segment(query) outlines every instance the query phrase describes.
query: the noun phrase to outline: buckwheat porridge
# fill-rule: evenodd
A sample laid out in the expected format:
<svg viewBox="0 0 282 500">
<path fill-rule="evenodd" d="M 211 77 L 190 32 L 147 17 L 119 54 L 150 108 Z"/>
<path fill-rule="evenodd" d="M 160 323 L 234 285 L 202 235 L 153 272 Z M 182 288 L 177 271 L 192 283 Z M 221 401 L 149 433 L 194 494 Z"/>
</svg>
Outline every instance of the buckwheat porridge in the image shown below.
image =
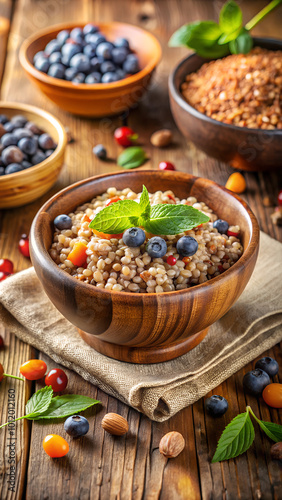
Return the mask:
<svg viewBox="0 0 282 500">
<path fill-rule="evenodd" d="M 125 238 L 125 234 L 111 235 L 94 232 L 89 226 L 90 221 L 106 206 L 118 200 L 140 200 L 141 193 L 135 193 L 129 187 L 119 191 L 112 186 L 103 194 L 96 197 L 90 202 L 78 207 L 72 214 L 58 216 L 55 220 L 55 229 L 53 242 L 49 251 L 52 258 L 60 268 L 77 279 L 98 288 L 115 291 L 159 293 L 185 289 L 205 282 L 229 269 L 242 256 L 243 248 L 239 238 L 241 228 L 237 225 L 231 226 L 225 221 L 219 219 L 206 204 L 193 197 L 179 200 L 172 191 L 149 193 L 150 205 L 163 204 L 179 204 L 190 205 L 207 215 L 211 220 L 181 234 L 156 237 L 136 227 L 135 232 Z M 154 257 L 154 252 L 148 242 L 154 243 L 154 239 L 163 241 L 162 257 Z M 132 235 L 139 238 L 142 231 L 145 239 L 138 247 L 125 244 L 124 239 L 129 242 Z M 183 240 L 188 246 L 188 251 L 179 252 Z M 84 253 L 84 260 L 77 256 L 81 247 Z"/>
</svg>

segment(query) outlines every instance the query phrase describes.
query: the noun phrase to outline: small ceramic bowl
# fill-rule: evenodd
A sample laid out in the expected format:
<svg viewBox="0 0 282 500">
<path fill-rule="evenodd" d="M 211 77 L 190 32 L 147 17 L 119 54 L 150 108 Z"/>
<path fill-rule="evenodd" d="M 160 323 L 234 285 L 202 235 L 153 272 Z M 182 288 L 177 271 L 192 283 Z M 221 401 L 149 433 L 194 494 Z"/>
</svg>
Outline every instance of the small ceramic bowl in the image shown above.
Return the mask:
<svg viewBox="0 0 282 500">
<path fill-rule="evenodd" d="M 0 176 L 0 208 L 9 208 L 21 206 L 34 201 L 48 191 L 56 181 L 63 165 L 67 139 L 64 127 L 53 115 L 43 110 L 33 106 L 18 103 L 0 102 L 0 114 L 4 114 L 9 118 L 19 114 L 23 115 L 29 120 L 36 124 L 51 136 L 58 146 L 51 155 L 42 162 L 24 170 L 11 174 Z"/>
<path fill-rule="evenodd" d="M 187 74 L 197 71 L 206 60 L 193 53 L 178 64 L 169 77 L 169 90 L 171 110 L 175 121 L 182 134 L 208 155 L 230 164 L 235 168 L 250 171 L 260 171 L 281 168 L 282 146 L 282 130 L 271 130 L 253 129 L 226 124 L 215 120 L 201 113 L 187 103 L 180 91 L 181 85 L 185 80 Z M 255 45 L 271 50 L 282 50 L 282 40 L 277 40 L 262 38 L 255 38 Z"/>
<path fill-rule="evenodd" d="M 246 203 L 226 189 L 209 180 L 178 172 L 136 171 L 102 175 L 81 181 L 59 192 L 43 205 L 33 221 L 30 234 L 31 258 L 37 274 L 49 298 L 60 312 L 71 322 L 78 327 L 81 335 L 86 342 L 103 354 L 123 361 L 139 363 L 152 363 L 172 359 L 188 351 L 200 343 L 205 336 L 209 326 L 224 315 L 241 294 L 250 278 L 257 258 L 259 242 L 259 228 L 255 217 Z M 218 216 L 226 220 L 231 224 L 240 224 L 244 251 L 241 257 L 232 267 L 222 274 L 207 282 L 184 290 L 162 293 L 144 293 L 112 292 L 81 282 L 60 269 L 51 258 L 48 252 L 52 242 L 54 230 L 53 220 L 58 214 L 71 212 L 77 207 L 114 186 L 118 189 L 129 187 L 136 192 L 140 192 L 144 183 L 150 192 L 171 190 L 179 197 L 195 196 L 198 200 L 206 202 Z"/>
<path fill-rule="evenodd" d="M 22 66 L 33 83 L 50 99 L 63 109 L 72 113 L 84 116 L 98 117 L 117 114 L 131 107 L 140 100 L 147 88 L 153 72 L 161 57 L 161 48 L 159 43 L 153 35 L 138 27 L 129 24 L 114 22 L 109 23 L 98 23 L 100 31 L 111 41 L 119 37 L 127 38 L 133 51 L 135 51 L 139 59 L 141 70 L 137 73 L 119 81 L 106 84 L 75 84 L 71 82 L 51 77 L 35 68 L 33 64 L 33 56 L 39 51 L 44 49 L 47 43 L 57 35 L 59 31 L 66 29 L 70 30 L 77 26 L 84 27 L 82 23 L 67 23 L 51 27 L 39 32 L 25 40 L 21 47 L 19 56 Z"/>
</svg>

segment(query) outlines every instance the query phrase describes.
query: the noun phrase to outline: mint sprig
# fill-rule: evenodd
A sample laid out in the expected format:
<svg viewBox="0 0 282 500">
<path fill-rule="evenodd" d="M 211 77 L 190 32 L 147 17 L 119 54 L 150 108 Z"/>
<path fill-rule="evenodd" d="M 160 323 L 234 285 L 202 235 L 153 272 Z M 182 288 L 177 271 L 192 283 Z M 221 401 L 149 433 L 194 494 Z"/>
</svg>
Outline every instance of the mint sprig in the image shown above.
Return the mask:
<svg viewBox="0 0 282 500">
<path fill-rule="evenodd" d="M 125 149 L 119 156 L 117 161 L 118 165 L 124 168 L 125 169 L 133 169 L 138 167 L 142 165 L 146 160 L 146 154 L 143 148 L 139 146 L 133 146 Z"/>
<path fill-rule="evenodd" d="M 199 21 L 185 25 L 178 29 L 172 36 L 169 41 L 169 45 L 173 47 L 180 46 L 185 46 L 193 49 L 202 57 L 214 59 L 222 57 L 228 54 L 248 53 L 251 49 L 253 45 L 253 40 L 249 32 L 269 13 L 280 4 L 282 0 L 273 0 L 243 27 L 243 17 L 242 12 L 238 4 L 234 0 L 230 0 L 223 5 L 220 12 L 218 25 L 215 21 Z"/>
<path fill-rule="evenodd" d="M 149 196 L 146 188 L 144 185 L 139 203 L 132 200 L 121 200 L 111 204 L 99 212 L 90 222 L 89 227 L 97 231 L 107 234 L 119 234 L 130 228 L 135 226 L 142 227 L 147 231 L 154 234 L 163 235 L 172 235 L 181 233 L 201 224 L 209 221 L 209 217 L 204 214 L 200 211 L 190 206 L 180 204 L 176 205 L 168 204 L 161 204 L 150 206 Z"/>
<path fill-rule="evenodd" d="M 232 458 L 234 458 L 248 450 L 254 441 L 255 433 L 253 425 L 250 416 L 251 414 L 261 428 L 267 435 L 271 439 L 276 442 L 282 441 L 282 426 L 278 424 L 263 421 L 257 418 L 250 406 L 246 406 L 246 412 L 238 415 L 226 426 L 218 442 L 216 450 L 212 460 L 212 463 L 218 462 Z"/>
</svg>

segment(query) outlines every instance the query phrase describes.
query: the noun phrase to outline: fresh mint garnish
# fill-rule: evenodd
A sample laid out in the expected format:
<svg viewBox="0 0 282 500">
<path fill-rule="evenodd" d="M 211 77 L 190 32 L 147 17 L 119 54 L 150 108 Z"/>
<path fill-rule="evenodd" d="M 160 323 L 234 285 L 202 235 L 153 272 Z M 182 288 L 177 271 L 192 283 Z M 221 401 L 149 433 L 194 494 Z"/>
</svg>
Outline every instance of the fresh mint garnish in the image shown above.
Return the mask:
<svg viewBox="0 0 282 500">
<path fill-rule="evenodd" d="M 53 395 L 53 390 L 51 386 L 45 386 L 32 395 L 32 396 L 28 401 L 26 405 L 26 418 L 32 418 L 46 411 L 50 405 Z"/>
<path fill-rule="evenodd" d="M 253 45 L 253 40 L 249 32 L 269 13 L 280 4 L 282 0 L 273 0 L 244 26 L 242 12 L 239 6 L 234 0 L 230 0 L 224 4 L 220 12 L 218 25 L 215 21 L 199 21 L 185 25 L 178 29 L 172 36 L 169 41 L 169 45 L 173 47 L 178 46 L 185 46 L 194 49 L 200 56 L 213 59 L 219 58 L 229 54 L 248 53 L 251 49 Z"/>
<path fill-rule="evenodd" d="M 250 407 L 249 408 L 250 412 L 261 428 L 267 435 L 269 438 L 276 442 L 282 442 L 282 427 L 281 425 L 270 422 L 263 421 L 257 418 Z"/>
<path fill-rule="evenodd" d="M 180 204 L 176 205 L 168 204 L 162 204 L 150 206 L 148 191 L 144 185 L 140 199 L 140 203 L 130 200 L 121 200 L 111 204 L 99 212 L 92 220 L 89 227 L 97 231 L 107 234 L 119 234 L 132 227 L 137 226 L 142 227 L 147 231 L 154 234 L 163 235 L 172 235 L 181 233 L 201 224 L 209 221 L 209 217 L 204 214 L 200 211 L 190 206 Z"/>
<path fill-rule="evenodd" d="M 143 148 L 138 146 L 133 146 L 125 149 L 119 156 L 117 161 L 118 165 L 124 168 L 125 169 L 132 169 L 136 168 L 140 166 L 145 162 L 146 158 L 146 154 Z"/>
</svg>

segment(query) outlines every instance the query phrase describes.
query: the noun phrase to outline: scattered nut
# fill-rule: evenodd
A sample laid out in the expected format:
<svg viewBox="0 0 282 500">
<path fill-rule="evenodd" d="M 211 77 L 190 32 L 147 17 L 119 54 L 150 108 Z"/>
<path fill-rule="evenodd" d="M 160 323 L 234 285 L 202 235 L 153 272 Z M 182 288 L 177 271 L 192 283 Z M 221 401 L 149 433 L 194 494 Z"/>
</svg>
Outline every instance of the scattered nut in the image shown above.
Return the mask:
<svg viewBox="0 0 282 500">
<path fill-rule="evenodd" d="M 172 133 L 170 130 L 166 129 L 162 129 L 153 133 L 150 140 L 152 145 L 162 148 L 167 146 L 171 143 L 172 139 Z"/>
<path fill-rule="evenodd" d="M 272 220 L 273 224 L 278 225 L 282 225 L 282 206 L 280 207 L 276 207 L 274 213 L 273 212 L 270 216 Z"/>
<path fill-rule="evenodd" d="M 270 450 L 271 458 L 277 460 L 282 460 L 282 442 L 278 442 L 278 443 L 273 444 Z"/>
<path fill-rule="evenodd" d="M 161 440 L 159 444 L 159 449 L 160 453 L 169 458 L 173 458 L 178 456 L 183 450 L 185 446 L 185 441 L 183 437 L 180 433 L 176 431 L 172 431 L 164 435 Z"/>
<path fill-rule="evenodd" d="M 70 143 L 76 142 L 75 141 L 69 128 L 69 126 L 68 128 L 66 125 L 65 130 L 67 137 L 67 141 L 68 145 Z"/>
<path fill-rule="evenodd" d="M 264 206 L 266 207 L 270 207 L 274 206 L 273 200 L 268 196 L 265 196 L 262 201 Z"/>
<path fill-rule="evenodd" d="M 102 422 L 102 426 L 104 430 L 113 435 L 115 435 L 119 436 L 123 435 L 128 431 L 129 427 L 127 420 L 120 415 L 115 413 L 108 413 L 103 417 Z"/>
</svg>

